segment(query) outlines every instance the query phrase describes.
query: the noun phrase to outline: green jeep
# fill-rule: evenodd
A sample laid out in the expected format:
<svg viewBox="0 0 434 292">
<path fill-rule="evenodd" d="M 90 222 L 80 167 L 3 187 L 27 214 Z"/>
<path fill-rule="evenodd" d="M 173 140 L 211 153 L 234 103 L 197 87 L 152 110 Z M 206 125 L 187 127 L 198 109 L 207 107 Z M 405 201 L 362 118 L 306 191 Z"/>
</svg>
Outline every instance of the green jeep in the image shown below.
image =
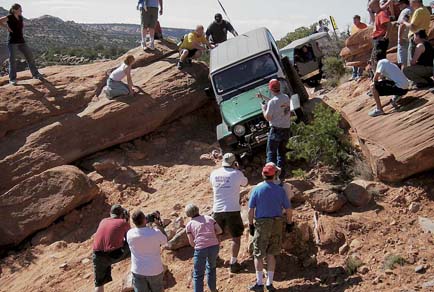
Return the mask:
<svg viewBox="0 0 434 292">
<path fill-rule="evenodd" d="M 265 28 L 259 28 L 222 43 L 210 52 L 210 77 L 214 95 L 219 106 L 223 122 L 217 126 L 217 138 L 221 147 L 224 152 L 231 152 L 240 157 L 251 154 L 253 149 L 265 144 L 268 138 L 269 124 L 263 116 L 261 108 L 261 99 L 257 97 L 258 93 L 271 98 L 267 85 L 270 79 L 276 78 L 281 81 L 282 91 L 291 97 L 291 110 L 296 113 L 298 118 L 302 119 L 303 114 L 301 106 L 309 97 L 303 84 L 297 73 L 287 57 L 282 57 L 271 33 Z M 208 95 L 212 94 L 209 89 Z"/>
</svg>

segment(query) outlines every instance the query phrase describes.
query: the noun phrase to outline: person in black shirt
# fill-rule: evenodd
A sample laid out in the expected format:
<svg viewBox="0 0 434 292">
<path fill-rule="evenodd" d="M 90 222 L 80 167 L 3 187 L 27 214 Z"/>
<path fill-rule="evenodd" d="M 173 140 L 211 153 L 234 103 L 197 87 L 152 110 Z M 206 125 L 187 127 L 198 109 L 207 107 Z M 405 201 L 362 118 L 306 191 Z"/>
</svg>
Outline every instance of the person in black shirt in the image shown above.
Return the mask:
<svg viewBox="0 0 434 292">
<path fill-rule="evenodd" d="M 30 70 L 32 74 L 34 79 L 42 79 L 43 77 L 38 71 L 36 67 L 32 53 L 30 49 L 25 42 L 23 32 L 23 22 L 22 9 L 19 4 L 14 4 L 9 11 L 9 15 L 0 18 L 0 25 L 6 28 L 9 32 L 8 44 L 9 58 L 9 77 L 11 85 L 16 85 L 17 83 L 16 79 L 17 75 L 16 68 L 16 59 L 18 51 L 22 53 L 26 59 Z"/>
<path fill-rule="evenodd" d="M 231 23 L 223 19 L 221 14 L 217 13 L 215 16 L 215 21 L 211 23 L 208 27 L 206 31 L 206 37 L 211 44 L 218 44 L 223 42 L 227 40 L 227 33 L 228 31 L 232 33 L 235 37 L 239 35 L 237 33 L 235 30 L 231 24 Z"/>
<path fill-rule="evenodd" d="M 404 73 L 408 79 L 414 82 L 417 88 L 423 88 L 433 86 L 434 82 L 431 77 L 433 76 L 433 63 L 434 51 L 431 45 L 427 39 L 427 35 L 425 30 L 420 30 L 415 33 L 414 40 L 416 44 L 415 52 L 411 61 L 411 66 L 409 66 L 404 69 Z"/>
</svg>

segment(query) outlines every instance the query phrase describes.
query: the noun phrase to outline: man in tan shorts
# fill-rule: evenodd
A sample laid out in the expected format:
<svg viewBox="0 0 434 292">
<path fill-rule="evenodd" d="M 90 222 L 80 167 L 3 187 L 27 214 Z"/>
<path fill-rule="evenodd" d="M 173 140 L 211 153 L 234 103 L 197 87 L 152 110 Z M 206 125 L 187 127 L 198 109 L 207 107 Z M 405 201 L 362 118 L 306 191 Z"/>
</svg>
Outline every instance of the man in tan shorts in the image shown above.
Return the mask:
<svg viewBox="0 0 434 292">
<path fill-rule="evenodd" d="M 163 0 L 139 0 L 137 8 L 141 11 L 141 23 L 142 29 L 141 33 L 142 39 L 141 44 L 143 49 L 146 50 L 148 47 L 151 51 L 155 49 L 154 41 L 155 29 L 158 19 L 158 11 L 161 16 L 163 13 Z M 149 29 L 150 43 L 147 47 L 146 36 Z"/>
</svg>

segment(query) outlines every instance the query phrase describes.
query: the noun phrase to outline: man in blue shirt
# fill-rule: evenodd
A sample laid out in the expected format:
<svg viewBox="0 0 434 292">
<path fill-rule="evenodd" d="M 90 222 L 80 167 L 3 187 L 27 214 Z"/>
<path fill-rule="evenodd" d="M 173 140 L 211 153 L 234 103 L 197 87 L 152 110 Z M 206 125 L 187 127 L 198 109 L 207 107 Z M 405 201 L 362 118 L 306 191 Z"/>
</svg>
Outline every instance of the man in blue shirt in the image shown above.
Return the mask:
<svg viewBox="0 0 434 292">
<path fill-rule="evenodd" d="M 254 286 L 249 287 L 250 291 L 264 291 L 263 278 L 263 259 L 267 257 L 267 278 L 266 287 L 268 291 L 277 291 L 272 285 L 276 263 L 275 256 L 280 254 L 282 241 L 283 220 L 282 215 L 282 210 L 286 209 L 286 232 L 291 232 L 293 226 L 292 219 L 291 204 L 284 190 L 281 186 L 274 183 L 274 177 L 276 173 L 276 169 L 271 165 L 266 165 L 263 169 L 262 174 L 265 181 L 257 185 L 252 192 L 249 201 L 249 227 L 250 235 L 253 236 L 253 251 L 256 274 L 256 282 Z M 255 225 L 253 223 L 255 218 Z"/>
<path fill-rule="evenodd" d="M 141 44 L 144 51 L 147 47 L 146 38 L 147 31 L 149 30 L 150 42 L 149 49 L 154 51 L 155 47 L 154 42 L 155 28 L 157 24 L 158 18 L 158 8 L 160 7 L 159 15 L 163 15 L 163 0 L 139 0 L 138 2 L 137 9 L 141 11 L 141 22 L 142 30 L 141 34 L 142 38 Z"/>
</svg>

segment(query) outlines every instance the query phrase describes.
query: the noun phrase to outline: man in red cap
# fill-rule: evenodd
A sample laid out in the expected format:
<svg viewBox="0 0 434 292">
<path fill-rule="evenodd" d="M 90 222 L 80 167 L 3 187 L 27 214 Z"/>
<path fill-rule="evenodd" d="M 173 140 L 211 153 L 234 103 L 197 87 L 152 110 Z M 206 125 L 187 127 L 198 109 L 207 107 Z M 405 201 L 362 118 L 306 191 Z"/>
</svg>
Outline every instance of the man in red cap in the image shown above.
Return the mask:
<svg viewBox="0 0 434 292">
<path fill-rule="evenodd" d="M 254 286 L 249 287 L 250 291 L 264 291 L 263 276 L 263 259 L 267 258 L 267 281 L 265 286 L 268 291 L 277 291 L 273 286 L 273 280 L 276 262 L 275 256 L 280 254 L 282 241 L 282 231 L 283 225 L 282 210 L 286 209 L 286 232 L 291 232 L 293 225 L 292 219 L 291 204 L 283 188 L 274 183 L 274 177 L 276 173 L 276 168 L 272 165 L 266 165 L 263 169 L 262 173 L 264 181 L 259 184 L 252 190 L 249 201 L 249 231 L 251 236 L 253 236 L 253 251 L 256 274 L 256 282 Z"/>
<path fill-rule="evenodd" d="M 276 78 L 269 81 L 269 89 L 273 97 L 268 102 L 262 101 L 262 107 L 263 115 L 270 125 L 270 130 L 267 143 L 267 155 L 266 162 L 272 162 L 282 169 L 280 177 L 284 178 L 285 174 L 286 148 L 290 135 L 290 123 L 291 125 L 290 116 L 291 111 L 290 108 L 290 98 L 285 94 L 281 93 L 280 83 Z M 258 95 L 258 97 L 262 97 L 262 95 Z"/>
</svg>

